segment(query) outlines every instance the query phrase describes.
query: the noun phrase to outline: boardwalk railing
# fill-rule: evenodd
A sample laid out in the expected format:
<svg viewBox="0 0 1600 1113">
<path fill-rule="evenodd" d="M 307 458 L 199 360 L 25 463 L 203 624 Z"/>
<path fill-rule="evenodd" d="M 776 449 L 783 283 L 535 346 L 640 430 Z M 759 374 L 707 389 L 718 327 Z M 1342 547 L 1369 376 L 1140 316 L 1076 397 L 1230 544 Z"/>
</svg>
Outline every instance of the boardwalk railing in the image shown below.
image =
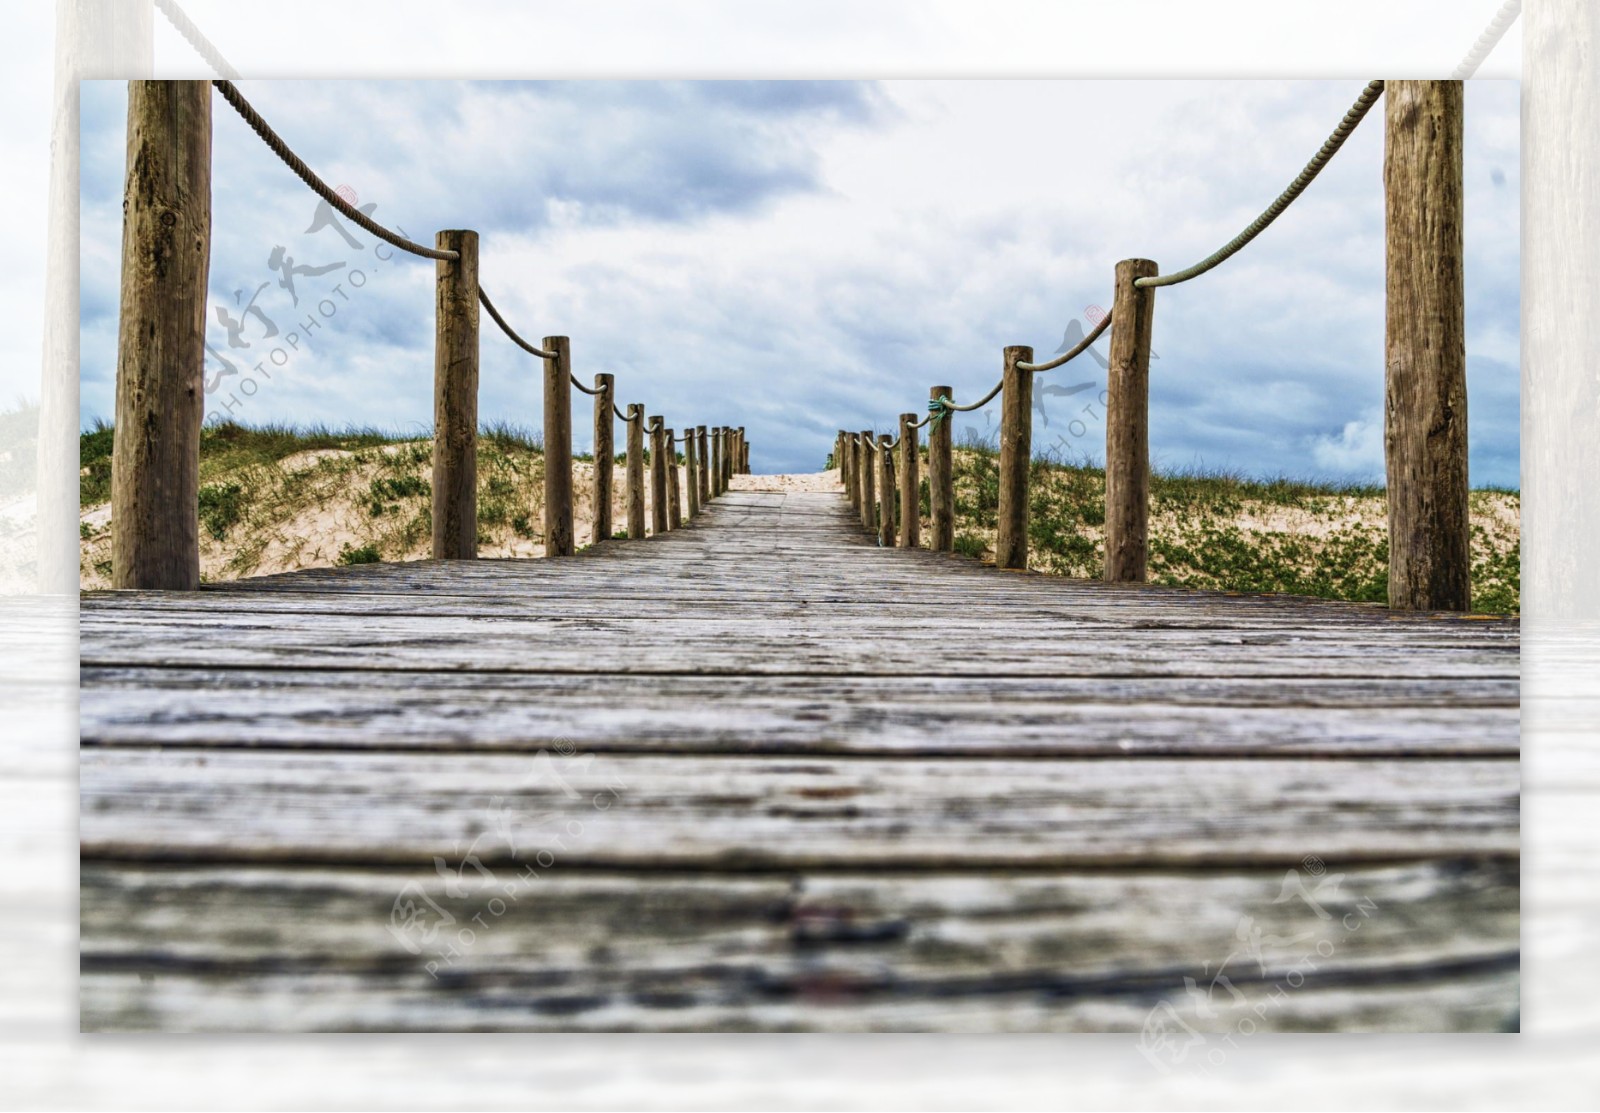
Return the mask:
<svg viewBox="0 0 1600 1113">
<path fill-rule="evenodd" d="M 1000 568 L 1027 568 L 1033 377 L 1071 362 L 1111 329 L 1106 410 L 1104 580 L 1141 583 L 1147 579 L 1149 495 L 1148 389 L 1155 290 L 1203 276 L 1249 244 L 1304 191 L 1381 96 L 1385 99 L 1386 367 L 1386 457 L 1389 546 L 1389 604 L 1393 609 L 1465 611 L 1470 606 L 1470 577 L 1464 314 L 1462 194 L 1463 89 L 1461 81 L 1371 81 L 1308 165 L 1262 214 L 1230 242 L 1192 267 L 1165 275 L 1150 259 L 1124 259 L 1115 266 L 1113 308 L 1078 345 L 1052 361 L 1035 363 L 1029 346 L 1004 347 L 1001 380 L 979 401 L 959 406 L 949 386 L 933 386 L 927 416 L 901 415 L 896 439 L 840 430 L 834 450 L 847 496 L 859 510 L 863 526 L 885 545 L 918 546 L 918 431 L 926 425 L 932 549 L 954 550 L 950 414 L 981 408 L 1001 396 L 996 563 Z M 898 447 L 901 482 L 897 530 L 892 451 Z"/>
<path fill-rule="evenodd" d="M 641 403 L 619 408 L 612 374 L 596 374 L 592 389 L 573 376 L 571 342 L 566 336 L 546 336 L 537 347 L 519 335 L 496 308 L 479 281 L 479 233 L 466 229 L 440 230 L 431 249 L 383 226 L 345 200 L 310 169 L 228 81 L 130 81 L 112 489 L 112 585 L 117 588 L 194 590 L 199 584 L 198 474 L 203 405 L 205 304 L 211 239 L 211 95 L 213 87 L 301 180 L 345 219 L 403 251 L 436 261 L 436 284 L 432 553 L 434 559 L 471 559 L 477 556 L 477 473 L 480 306 L 511 341 L 543 364 L 544 436 L 543 529 L 547 557 L 575 553 L 571 387 L 594 397 L 593 543 L 612 539 L 613 420 L 625 421 L 627 536 L 634 539 L 679 528 L 685 520 L 679 497 L 679 439 L 659 414 L 647 416 Z M 715 474 L 707 479 L 706 425 L 682 435 L 689 519 L 729 486 L 733 474 L 749 470 L 749 447 L 742 428 L 715 427 Z M 643 438 L 649 428 L 652 525 L 647 531 Z"/>
</svg>

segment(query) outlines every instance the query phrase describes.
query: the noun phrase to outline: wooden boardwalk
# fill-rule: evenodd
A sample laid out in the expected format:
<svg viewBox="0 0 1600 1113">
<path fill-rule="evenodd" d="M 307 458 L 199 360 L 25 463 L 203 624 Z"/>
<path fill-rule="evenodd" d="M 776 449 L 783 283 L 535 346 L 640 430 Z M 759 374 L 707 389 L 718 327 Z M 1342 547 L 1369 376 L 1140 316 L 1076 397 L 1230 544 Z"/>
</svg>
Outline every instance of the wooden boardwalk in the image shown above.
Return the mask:
<svg viewBox="0 0 1600 1113">
<path fill-rule="evenodd" d="M 1152 1022 L 1199 1040 L 1241 1030 L 1505 1030 L 1518 1024 L 1519 637 L 1516 622 L 1391 613 L 1381 607 L 1080 582 L 997 570 L 941 553 L 877 548 L 838 494 L 732 490 L 679 532 L 550 561 L 425 562 L 310 571 L 213 586 L 194 594 L 100 593 L 82 601 L 82 1025 L 89 1030 L 523 1029 L 1150 1030 Z"/>
</svg>

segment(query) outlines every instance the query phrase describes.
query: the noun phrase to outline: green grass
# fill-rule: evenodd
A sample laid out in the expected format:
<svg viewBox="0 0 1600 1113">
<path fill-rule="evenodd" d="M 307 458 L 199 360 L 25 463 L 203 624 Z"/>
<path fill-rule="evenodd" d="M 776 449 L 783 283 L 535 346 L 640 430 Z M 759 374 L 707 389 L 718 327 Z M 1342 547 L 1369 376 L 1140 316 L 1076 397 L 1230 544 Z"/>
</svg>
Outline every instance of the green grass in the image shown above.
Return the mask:
<svg viewBox="0 0 1600 1113">
<path fill-rule="evenodd" d="M 1153 582 L 1251 593 L 1284 593 L 1382 604 L 1387 598 L 1388 550 L 1382 486 L 1288 476 L 1254 479 L 1235 473 L 1184 469 L 1152 474 L 1150 496 L 1149 579 Z M 1104 469 L 1040 458 L 1033 462 L 1030 478 L 1030 564 L 1039 570 L 1081 578 L 1099 578 L 1104 563 Z M 1521 501 L 1518 492 L 1487 488 L 1473 492 L 1473 610 L 1482 613 L 1516 613 L 1520 607 L 1520 561 L 1516 528 L 1502 523 L 1495 509 L 1509 504 L 1513 517 Z M 997 452 L 979 438 L 969 438 L 954 454 L 957 550 L 976 556 L 992 544 L 997 518 L 999 469 Z M 925 483 L 922 512 L 929 513 Z"/>
<path fill-rule="evenodd" d="M 369 543 L 354 549 L 347 544 L 343 546 L 338 557 L 338 565 L 347 566 L 372 563 L 378 563 L 381 559 L 376 543 Z"/>
</svg>

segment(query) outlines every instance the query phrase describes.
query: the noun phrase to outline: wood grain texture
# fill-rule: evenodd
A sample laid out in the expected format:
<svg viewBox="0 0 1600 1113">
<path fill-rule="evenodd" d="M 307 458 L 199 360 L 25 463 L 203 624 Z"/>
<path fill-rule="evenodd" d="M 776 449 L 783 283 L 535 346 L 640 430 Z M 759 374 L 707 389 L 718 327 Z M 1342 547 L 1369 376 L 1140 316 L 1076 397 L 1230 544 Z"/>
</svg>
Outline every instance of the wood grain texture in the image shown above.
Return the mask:
<svg viewBox="0 0 1600 1113">
<path fill-rule="evenodd" d="M 877 540 L 880 547 L 891 548 L 896 545 L 897 525 L 896 517 L 898 506 L 897 500 L 894 455 L 889 446 L 894 438 L 884 433 L 878 439 L 879 471 Z"/>
<path fill-rule="evenodd" d="M 692 426 L 685 431 L 684 439 L 685 477 L 685 492 L 687 516 L 690 520 L 698 516 L 700 509 L 700 473 L 702 466 L 699 456 L 696 430 Z"/>
<path fill-rule="evenodd" d="M 877 524 L 877 507 L 879 495 L 875 464 L 878 453 L 878 440 L 871 430 L 860 431 L 859 469 L 859 479 L 861 490 L 860 506 L 859 506 L 861 526 L 870 535 L 876 536 Z"/>
<path fill-rule="evenodd" d="M 665 431 L 662 418 L 658 415 L 650 418 L 649 441 L 649 479 L 651 532 L 660 536 L 668 531 L 666 444 Z"/>
<path fill-rule="evenodd" d="M 592 532 L 591 544 L 611 539 L 614 533 L 613 504 L 615 450 L 614 446 L 615 394 L 614 375 L 600 372 L 595 377 L 593 403 L 593 463 L 591 498 Z"/>
<path fill-rule="evenodd" d="M 1148 414 L 1149 364 L 1153 326 L 1154 289 L 1135 287 L 1135 279 L 1159 274 L 1157 263 L 1147 259 L 1120 260 L 1115 269 L 1106 412 L 1105 547 L 1104 579 L 1108 582 L 1144 582 L 1147 577 L 1148 546 L 1149 460 Z"/>
<path fill-rule="evenodd" d="M 1389 526 L 1389 604 L 1398 610 L 1466 610 L 1470 607 L 1470 542 L 1464 269 L 1463 134 L 1464 93 L 1461 81 L 1391 81 L 1385 90 L 1386 390 L 1386 462 Z"/>
<path fill-rule="evenodd" d="M 543 450 L 543 520 L 546 557 L 572 556 L 576 548 L 573 499 L 571 403 L 571 362 L 569 338 L 560 336 L 544 337 L 542 348 L 553 353 L 553 358 L 544 359 Z"/>
<path fill-rule="evenodd" d="M 928 426 L 928 474 L 930 489 L 930 532 L 929 547 L 935 551 L 952 552 L 954 548 L 954 478 L 952 452 L 953 420 L 947 416 L 940 420 L 931 420 Z M 953 398 L 953 388 L 943 385 L 936 385 L 930 388 L 930 399 Z"/>
<path fill-rule="evenodd" d="M 798 1030 L 812 1028 L 947 1031 L 1139 1031 L 1158 1001 L 1178 1010 L 1198 1030 L 1220 1031 L 1235 1023 L 1234 997 L 1219 985 L 1207 1018 L 1183 981 L 1198 953 L 1227 966 L 1228 983 L 1255 1003 L 1293 976 L 1299 987 L 1261 1017 L 1267 1031 L 1319 1028 L 1336 1016 L 1360 1030 L 1503 1028 L 1514 1005 L 1518 885 L 1512 864 L 1466 861 L 1345 869 L 1321 921 L 1299 900 L 1282 901 L 1283 871 L 872 874 L 852 872 L 751 875 L 599 873 L 565 869 L 469 871 L 451 893 L 434 870 L 245 866 L 84 866 L 83 1010 L 95 1029 L 194 1028 L 231 1031 L 387 1028 L 410 1030 Z M 441 935 L 411 951 L 387 926 L 400 893 L 431 902 L 474 933 L 470 947 Z M 1239 952 L 1241 916 L 1260 934 L 1260 955 Z"/>
<path fill-rule="evenodd" d="M 1034 350 L 1028 346 L 1007 346 L 1003 358 L 997 523 L 995 563 L 998 568 L 1023 569 L 1028 567 L 1029 523 L 1029 480 L 1032 464 L 1031 442 L 1032 416 L 1032 372 L 1023 370 L 1017 364 L 1032 362 Z"/>
<path fill-rule="evenodd" d="M 199 443 L 205 403 L 205 323 L 211 228 L 211 87 L 207 82 L 137 80 L 129 83 L 112 478 L 112 583 L 117 587 L 192 591 L 199 583 Z"/>
<path fill-rule="evenodd" d="M 666 475 L 665 480 L 667 508 L 668 528 L 673 531 L 682 527 L 682 514 L 678 457 L 675 431 L 669 428 L 665 430 L 663 435 Z"/>
<path fill-rule="evenodd" d="M 710 467 L 711 458 L 708 441 L 708 431 L 706 426 L 700 425 L 695 429 L 700 467 L 699 485 L 700 485 L 699 497 L 702 508 L 710 501 L 712 490 Z"/>
<path fill-rule="evenodd" d="M 1306 600 L 1085 582 L 1007 571 L 930 550 L 881 548 L 838 494 L 733 490 L 648 545 L 601 546 L 564 561 L 434 562 L 318 570 L 206 587 L 197 593 L 109 592 L 84 596 L 81 626 L 82 1023 L 91 1030 L 730 1030 L 1139 1031 L 1158 1006 L 1207 1032 L 1254 1013 L 1220 989 L 1205 1009 L 1185 985 L 1226 963 L 1236 986 L 1258 1004 L 1309 954 L 1318 968 L 1258 1022 L 1270 1030 L 1500 1030 L 1517 1024 L 1518 624 Z M 405 910 L 452 916 L 456 955 L 411 939 Z M 1327 872 L 1327 920 L 1284 892 L 1312 861 Z"/>
<path fill-rule="evenodd" d="M 627 532 L 629 539 L 642 539 L 647 535 L 644 457 L 644 410 L 642 404 L 629 404 L 626 426 L 626 447 L 625 451 Z"/>
<path fill-rule="evenodd" d="M 920 478 L 919 469 L 920 458 L 919 441 L 920 432 L 916 427 L 919 418 L 913 412 L 899 415 L 899 432 L 900 522 L 899 545 L 904 548 L 919 548 L 921 544 Z"/>
<path fill-rule="evenodd" d="M 436 247 L 457 252 L 458 258 L 436 260 L 436 331 L 434 389 L 434 438 L 432 488 L 432 554 L 438 560 L 474 559 L 477 552 L 476 456 L 478 421 L 479 329 L 478 270 L 478 233 L 468 230 L 448 230 L 437 233 Z"/>
</svg>

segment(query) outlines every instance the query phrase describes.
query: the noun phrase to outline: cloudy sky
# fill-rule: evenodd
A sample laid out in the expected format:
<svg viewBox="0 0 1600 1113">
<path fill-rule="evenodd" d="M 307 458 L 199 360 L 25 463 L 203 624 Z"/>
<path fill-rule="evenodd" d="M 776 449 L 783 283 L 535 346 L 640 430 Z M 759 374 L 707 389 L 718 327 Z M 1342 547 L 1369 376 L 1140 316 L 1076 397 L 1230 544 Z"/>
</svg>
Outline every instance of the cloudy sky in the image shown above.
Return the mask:
<svg viewBox="0 0 1600 1113">
<path fill-rule="evenodd" d="M 241 89 L 309 164 L 385 222 L 429 243 L 439 227 L 480 231 L 483 285 L 524 336 L 570 335 L 576 374 L 616 373 L 621 403 L 639 401 L 674 425 L 744 424 L 758 472 L 819 468 L 838 427 L 890 429 L 897 413 L 922 409 L 931 383 L 954 383 L 957 400 L 977 398 L 998 379 L 1002 346 L 1031 343 L 1042 358 L 1095 306 L 1109 306 L 1114 261 L 1144 255 L 1172 271 L 1229 240 L 1293 177 L 1361 89 L 1360 80 L 1323 81 L 457 82 L 448 81 L 243 81 Z M 1150 403 L 1155 466 L 1345 477 L 1382 477 L 1383 281 L 1380 106 L 1302 199 L 1243 254 L 1207 276 L 1158 294 Z M 423 432 L 431 421 L 433 263 L 402 255 L 380 260 L 367 233 L 318 225 L 316 200 L 218 98 L 216 105 L 208 411 L 245 421 L 371 425 Z M 1514 82 L 1474 81 L 1467 91 L 1468 410 L 1473 483 L 1518 485 L 1518 89 Z M 82 415 L 85 423 L 112 413 L 126 85 L 94 82 L 82 87 Z M 1068 458 L 1103 459 L 1102 366 L 1088 357 L 1040 379 L 1033 443 Z M 539 366 L 483 319 L 480 417 L 539 427 Z M 978 436 L 991 431 L 999 407 L 961 420 Z"/>
</svg>

